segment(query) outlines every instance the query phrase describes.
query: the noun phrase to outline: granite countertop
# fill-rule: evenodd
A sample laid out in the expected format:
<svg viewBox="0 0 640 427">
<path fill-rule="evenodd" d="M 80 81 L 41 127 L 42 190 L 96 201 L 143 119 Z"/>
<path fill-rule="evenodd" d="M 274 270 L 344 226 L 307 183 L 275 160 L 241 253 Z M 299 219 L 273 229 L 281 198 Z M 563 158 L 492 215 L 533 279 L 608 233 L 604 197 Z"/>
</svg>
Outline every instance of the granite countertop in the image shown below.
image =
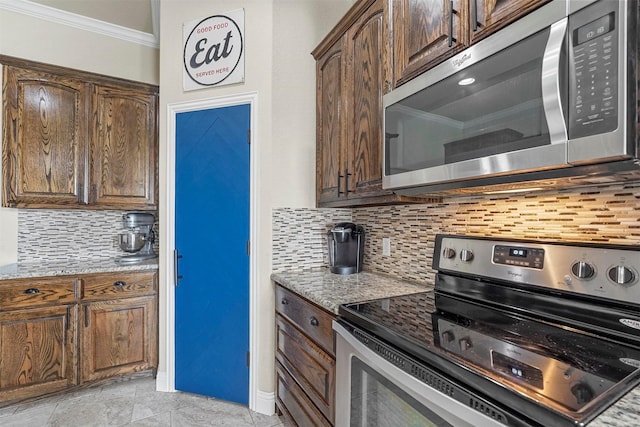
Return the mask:
<svg viewBox="0 0 640 427">
<path fill-rule="evenodd" d="M 271 274 L 272 280 L 297 293 L 337 315 L 339 304 L 365 301 L 374 299 L 421 292 L 430 288 L 428 287 L 379 274 L 365 272 L 349 275 L 338 275 L 330 273 L 328 269 L 321 270 L 280 272 Z M 588 427 L 621 427 L 640 426 L 640 386 L 632 390 L 588 425 Z"/>
<path fill-rule="evenodd" d="M 158 269 L 158 259 L 152 259 L 140 263 L 130 264 L 117 263 L 114 258 L 108 259 L 80 260 L 69 261 L 62 263 L 19 263 L 0 266 L 0 280 L 54 276 L 64 276 L 106 272 L 153 270 Z"/>
<path fill-rule="evenodd" d="M 320 270 L 272 273 L 270 278 L 276 282 L 306 298 L 333 313 L 338 314 L 338 306 L 345 303 L 360 302 L 375 299 L 422 292 L 429 288 L 388 276 L 364 272 L 348 275 L 340 275 L 331 273 L 327 268 Z"/>
</svg>

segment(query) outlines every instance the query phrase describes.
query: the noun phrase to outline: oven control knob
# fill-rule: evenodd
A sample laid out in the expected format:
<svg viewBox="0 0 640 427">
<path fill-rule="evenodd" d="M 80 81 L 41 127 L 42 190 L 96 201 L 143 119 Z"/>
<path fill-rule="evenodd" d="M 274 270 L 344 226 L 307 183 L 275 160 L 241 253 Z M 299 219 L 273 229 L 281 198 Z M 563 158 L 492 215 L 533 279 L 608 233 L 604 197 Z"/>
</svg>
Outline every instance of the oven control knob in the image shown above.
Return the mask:
<svg viewBox="0 0 640 427">
<path fill-rule="evenodd" d="M 584 404 L 590 402 L 594 397 L 594 393 L 588 385 L 583 383 L 579 383 L 574 385 L 571 389 L 571 391 L 575 398 L 578 404 Z"/>
<path fill-rule="evenodd" d="M 572 264 L 571 270 L 574 276 L 581 279 L 592 279 L 595 275 L 595 269 L 592 264 L 584 261 L 580 261 Z"/>
<path fill-rule="evenodd" d="M 460 259 L 464 262 L 469 262 L 473 260 L 474 256 L 473 252 L 471 250 L 467 249 L 462 249 L 460 252 Z"/>
<path fill-rule="evenodd" d="M 448 330 L 449 331 L 444 331 L 442 334 L 442 339 L 445 344 L 449 344 L 455 340 L 455 336 L 453 332 Z"/>
<path fill-rule="evenodd" d="M 470 338 L 468 337 L 466 337 L 459 340 L 460 347 L 462 351 L 467 351 L 472 348 L 472 343 Z"/>
<path fill-rule="evenodd" d="M 442 253 L 444 258 L 449 259 L 451 259 L 455 257 L 456 253 L 455 249 L 447 247 L 445 248 L 444 248 Z"/>
<path fill-rule="evenodd" d="M 635 281 L 636 277 L 633 271 L 627 267 L 620 265 L 611 268 L 608 272 L 608 275 L 611 280 L 617 284 L 622 285 L 626 285 L 631 283 Z"/>
</svg>

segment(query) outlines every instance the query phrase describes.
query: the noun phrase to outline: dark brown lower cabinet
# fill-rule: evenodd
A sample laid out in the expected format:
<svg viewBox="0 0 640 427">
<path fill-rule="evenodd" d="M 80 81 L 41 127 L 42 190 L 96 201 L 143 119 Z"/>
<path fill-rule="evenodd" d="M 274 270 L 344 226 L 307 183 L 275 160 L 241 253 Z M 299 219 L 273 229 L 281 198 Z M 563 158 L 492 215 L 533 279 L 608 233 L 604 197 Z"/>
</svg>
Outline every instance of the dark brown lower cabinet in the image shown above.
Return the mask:
<svg viewBox="0 0 640 427">
<path fill-rule="evenodd" d="M 154 335 L 156 313 L 154 296 L 119 300 L 95 302 L 84 306 L 84 324 L 82 330 L 82 382 L 91 381 L 107 378 L 126 373 L 142 371 L 155 368 L 155 352 L 149 337 Z"/>
<path fill-rule="evenodd" d="M 82 277 L 82 295 L 81 364 L 81 382 L 93 381 L 123 374 L 155 369 L 157 365 L 157 299 L 156 295 L 157 281 L 156 272 L 137 272 L 135 273 L 113 273 L 86 275 Z"/>
<path fill-rule="evenodd" d="M 25 397 L 46 394 L 66 389 L 77 384 L 76 331 L 76 317 L 77 309 L 75 305 L 59 305 L 57 306 L 14 310 L 0 313 L 0 401 L 14 401 Z"/>
<path fill-rule="evenodd" d="M 276 402 L 278 411 L 286 416 L 296 426 L 332 426 L 335 418 L 335 341 L 331 323 L 336 316 L 289 290 L 277 285 L 276 290 Z"/>
<path fill-rule="evenodd" d="M 154 374 L 157 367 L 157 273 L 152 271 L 91 274 L 75 277 L 64 276 L 8 280 L 0 281 L 0 406 L 57 392 L 74 389 L 97 381 L 147 371 Z"/>
<path fill-rule="evenodd" d="M 291 422 L 299 426 L 333 426 L 313 404 L 303 390 L 288 372 L 279 362 L 276 362 L 276 378 L 277 396 L 276 404 L 281 413 Z"/>
</svg>

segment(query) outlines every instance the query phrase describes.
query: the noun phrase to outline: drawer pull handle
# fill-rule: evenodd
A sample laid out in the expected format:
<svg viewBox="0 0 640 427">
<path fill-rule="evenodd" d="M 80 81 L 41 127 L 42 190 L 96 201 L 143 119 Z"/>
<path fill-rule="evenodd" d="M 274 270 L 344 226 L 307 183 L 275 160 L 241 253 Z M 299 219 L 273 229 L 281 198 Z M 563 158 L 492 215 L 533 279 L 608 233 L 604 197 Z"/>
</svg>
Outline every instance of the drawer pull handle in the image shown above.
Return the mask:
<svg viewBox="0 0 640 427">
<path fill-rule="evenodd" d="M 126 286 L 126 282 L 122 281 L 118 281 L 114 282 L 113 286 L 119 287 L 123 287 Z"/>
<path fill-rule="evenodd" d="M 24 294 L 36 294 L 40 293 L 40 290 L 36 288 L 29 288 L 24 291 Z"/>
<path fill-rule="evenodd" d="M 287 305 L 289 303 L 287 299 L 285 298 L 284 297 L 281 301 L 282 306 L 283 305 Z"/>
<path fill-rule="evenodd" d="M 318 326 L 319 324 L 318 319 L 316 317 L 312 316 L 310 319 L 310 325 L 313 326 Z"/>
</svg>

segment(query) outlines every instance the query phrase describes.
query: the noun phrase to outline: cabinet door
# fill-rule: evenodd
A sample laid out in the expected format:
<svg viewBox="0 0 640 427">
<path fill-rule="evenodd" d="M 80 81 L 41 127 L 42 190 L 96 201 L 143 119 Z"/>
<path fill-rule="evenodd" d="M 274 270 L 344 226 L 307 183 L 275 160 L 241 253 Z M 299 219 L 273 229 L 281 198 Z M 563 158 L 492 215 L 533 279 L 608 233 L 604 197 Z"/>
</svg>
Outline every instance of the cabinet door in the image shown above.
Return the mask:
<svg viewBox="0 0 640 427">
<path fill-rule="evenodd" d="M 81 344 L 81 362 L 82 382 L 106 378 L 121 374 L 153 369 L 157 367 L 157 301 L 154 296 L 95 302 L 83 305 Z"/>
<path fill-rule="evenodd" d="M 15 310 L 0 313 L 0 401 L 11 401 L 58 391 L 77 384 L 76 323 L 77 305 L 61 305 L 60 306 Z"/>
<path fill-rule="evenodd" d="M 349 89 L 348 118 L 347 122 L 348 136 L 347 142 L 348 158 L 348 189 L 348 197 L 353 198 L 383 195 L 382 184 L 383 143 L 382 134 L 383 115 L 382 100 L 384 89 L 384 82 L 389 80 L 390 68 L 387 61 L 386 37 L 384 37 L 384 1 L 378 0 L 358 19 L 347 34 L 349 58 L 347 80 Z"/>
<path fill-rule="evenodd" d="M 290 425 L 309 427 L 330 427 L 333 425 L 322 414 L 287 371 L 279 362 L 276 362 L 276 402 L 277 408 L 285 417 Z"/>
<path fill-rule="evenodd" d="M 307 337 L 289 322 L 280 316 L 276 314 L 276 360 L 285 367 L 298 384 L 299 388 L 304 392 L 306 396 L 329 421 L 333 422 L 335 415 L 335 359 L 324 351 L 313 341 Z"/>
<path fill-rule="evenodd" d="M 95 119 L 91 149 L 91 172 L 92 178 L 91 201 L 98 205 L 124 209 L 156 207 L 156 160 L 157 156 L 156 137 L 156 114 L 157 96 L 134 90 L 95 86 L 94 93 L 94 109 Z"/>
<path fill-rule="evenodd" d="M 535 9 L 550 1 L 551 0 L 469 0 L 470 4 L 470 42 L 474 43 L 498 30 Z"/>
<path fill-rule="evenodd" d="M 430 66 L 434 65 L 462 50 L 468 45 L 468 7 L 467 0 L 392 0 L 394 65 L 395 87 L 411 79 Z"/>
<path fill-rule="evenodd" d="M 346 58 L 345 37 L 341 37 L 316 63 L 317 81 L 316 93 L 317 111 L 316 161 L 317 165 L 316 177 L 317 203 L 320 204 L 337 200 L 344 197 L 345 186 L 346 154 L 344 142 L 346 137 L 345 122 L 345 80 Z"/>
<path fill-rule="evenodd" d="M 85 178 L 87 127 L 88 86 L 83 82 L 59 75 L 28 70 L 5 65 L 3 92 L 3 154 L 2 158 L 3 180 L 3 206 L 16 207 L 33 207 L 57 205 L 74 205 L 87 202 Z"/>
</svg>

